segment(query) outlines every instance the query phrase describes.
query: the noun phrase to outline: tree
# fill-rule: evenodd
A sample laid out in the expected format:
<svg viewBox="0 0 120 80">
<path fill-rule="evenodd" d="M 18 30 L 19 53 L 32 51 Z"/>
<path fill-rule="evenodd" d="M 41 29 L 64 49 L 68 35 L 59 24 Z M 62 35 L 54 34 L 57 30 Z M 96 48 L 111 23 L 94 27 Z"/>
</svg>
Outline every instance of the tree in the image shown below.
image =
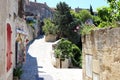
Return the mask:
<svg viewBox="0 0 120 80">
<path fill-rule="evenodd" d="M 56 12 L 54 16 L 54 20 L 53 20 L 56 26 L 58 26 L 58 30 L 60 37 L 67 38 L 68 38 L 68 40 L 72 41 L 74 43 L 79 42 L 76 40 L 79 40 L 78 33 L 75 32 L 76 27 L 80 24 L 76 21 L 76 18 L 75 20 L 71 14 L 70 10 L 71 8 L 64 2 L 59 2 L 61 3 L 57 4 Z"/>
<path fill-rule="evenodd" d="M 61 34 L 62 38 L 64 36 L 66 36 L 66 34 L 65 30 L 68 29 L 69 22 L 70 24 L 73 20 L 72 17 L 70 13 L 70 7 L 68 7 L 68 5 L 64 2 L 59 2 L 61 3 L 57 4 L 57 7 L 54 20 L 55 24 L 58 25 L 58 29 L 60 34 Z"/>
<path fill-rule="evenodd" d="M 103 8 L 98 8 L 98 15 L 102 21 L 107 21 L 111 22 L 112 21 L 112 17 L 110 16 L 112 16 L 111 12 L 111 8 L 107 7 L 101 7 Z"/>
<path fill-rule="evenodd" d="M 111 8 L 107 7 L 101 7 L 103 8 L 98 8 L 98 15 L 102 21 L 110 21 L 111 23 L 112 19 L 111 16 L 112 16 L 111 12 Z"/>
<path fill-rule="evenodd" d="M 95 15 L 94 14 L 91 4 L 90 6 L 90 11 L 91 15 Z"/>
<path fill-rule="evenodd" d="M 80 20 L 81 20 L 84 24 L 87 19 L 92 19 L 92 16 L 88 10 L 81 10 L 78 14 Z"/>
<path fill-rule="evenodd" d="M 95 26 L 98 26 L 99 25 L 101 21 L 100 17 L 96 16 L 92 16 L 93 22 Z"/>
<path fill-rule="evenodd" d="M 112 11 L 111 14 L 112 12 L 112 18 L 113 16 L 114 20 L 120 20 L 120 1 L 118 0 L 107 0 L 107 1 L 109 4 Z"/>
</svg>

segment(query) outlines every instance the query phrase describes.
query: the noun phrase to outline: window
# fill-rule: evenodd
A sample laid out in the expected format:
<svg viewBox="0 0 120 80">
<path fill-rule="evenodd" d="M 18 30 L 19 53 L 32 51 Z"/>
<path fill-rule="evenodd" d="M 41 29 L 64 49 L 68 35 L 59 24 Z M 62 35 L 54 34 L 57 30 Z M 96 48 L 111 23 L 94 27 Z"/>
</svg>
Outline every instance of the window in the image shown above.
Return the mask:
<svg viewBox="0 0 120 80">
<path fill-rule="evenodd" d="M 10 24 L 7 23 L 7 56 L 6 54 L 7 58 L 7 71 L 9 71 L 11 67 L 12 63 L 12 58 L 11 60 L 12 55 L 11 46 L 11 35 L 12 33 Z"/>
</svg>

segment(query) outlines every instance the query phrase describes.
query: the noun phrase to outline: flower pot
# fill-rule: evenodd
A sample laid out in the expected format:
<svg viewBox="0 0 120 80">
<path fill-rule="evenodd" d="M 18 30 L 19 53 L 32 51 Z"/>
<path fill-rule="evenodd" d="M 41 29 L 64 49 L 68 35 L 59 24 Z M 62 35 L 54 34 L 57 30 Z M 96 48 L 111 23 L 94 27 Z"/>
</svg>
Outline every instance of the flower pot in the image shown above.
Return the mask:
<svg viewBox="0 0 120 80">
<path fill-rule="evenodd" d="M 68 68 L 70 63 L 69 64 L 69 59 L 66 58 L 63 60 L 59 58 L 56 58 L 56 68 Z"/>
<path fill-rule="evenodd" d="M 45 41 L 48 42 L 52 42 L 56 41 L 56 35 L 50 34 L 49 34 L 45 36 Z"/>
<path fill-rule="evenodd" d="M 62 61 L 62 68 L 68 68 L 69 66 L 69 59 L 64 59 L 66 60 Z"/>
<path fill-rule="evenodd" d="M 56 58 L 56 68 L 60 68 L 60 59 L 58 58 Z"/>
</svg>

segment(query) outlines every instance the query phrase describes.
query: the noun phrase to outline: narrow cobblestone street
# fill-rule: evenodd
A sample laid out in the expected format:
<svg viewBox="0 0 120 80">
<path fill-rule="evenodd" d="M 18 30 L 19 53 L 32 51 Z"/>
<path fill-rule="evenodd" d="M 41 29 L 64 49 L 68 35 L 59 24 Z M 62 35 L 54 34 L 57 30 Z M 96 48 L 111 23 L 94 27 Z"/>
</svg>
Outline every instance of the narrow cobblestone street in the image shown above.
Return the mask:
<svg viewBox="0 0 120 80">
<path fill-rule="evenodd" d="M 35 39 L 28 47 L 26 58 L 26 62 L 23 65 L 23 73 L 21 77 L 21 80 L 82 80 L 82 69 L 57 69 L 53 67 L 52 62 L 51 56 L 52 46 L 53 43 L 49 42 L 45 42 L 44 37 L 42 39 L 42 37 L 38 39 Z"/>
</svg>

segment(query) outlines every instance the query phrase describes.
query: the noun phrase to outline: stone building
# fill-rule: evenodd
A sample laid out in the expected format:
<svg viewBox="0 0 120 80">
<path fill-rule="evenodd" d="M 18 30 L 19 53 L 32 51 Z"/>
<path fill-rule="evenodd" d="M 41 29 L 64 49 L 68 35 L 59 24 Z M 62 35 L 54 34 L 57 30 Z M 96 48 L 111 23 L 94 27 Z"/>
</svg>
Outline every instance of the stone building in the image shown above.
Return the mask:
<svg viewBox="0 0 120 80">
<path fill-rule="evenodd" d="M 49 8 L 46 3 L 37 3 L 36 0 L 33 2 L 29 2 L 29 3 L 25 5 L 25 13 L 27 22 L 30 22 L 27 24 L 31 24 L 27 26 L 32 27 L 33 27 L 33 37 L 35 38 L 39 36 L 40 34 L 44 34 L 43 33 L 42 29 L 43 21 L 45 18 L 49 18 L 52 19 L 53 17 L 53 13 L 54 13 L 53 9 Z"/>
<path fill-rule="evenodd" d="M 77 8 L 74 9 L 74 11 L 78 13 L 79 11 L 84 10 L 88 10 L 89 12 L 89 9 L 86 9 L 77 7 Z"/>
<path fill-rule="evenodd" d="M 41 3 L 33 2 L 29 2 L 29 4 L 26 4 L 25 7 L 25 12 L 27 16 L 33 15 L 36 16 L 37 15 L 40 19 L 42 22 L 44 18 L 51 18 L 52 20 L 53 16 L 53 10 L 52 9 L 48 7 L 46 3 Z"/>
<path fill-rule="evenodd" d="M 25 22 L 23 18 L 24 10 L 22 6 L 23 6 L 23 4 L 24 0 L 1 0 L 0 3 L 0 46 L 1 44 L 0 49 L 0 80 L 13 80 L 13 70 L 16 66 L 16 56 L 17 56 L 16 54 L 17 50 L 16 52 L 16 47 L 15 45 L 17 44 L 15 44 L 17 40 L 17 35 L 18 35 L 20 31 L 16 30 L 18 29 L 18 25 L 20 27 L 23 27 L 23 30 L 24 34 L 26 31 L 26 34 L 28 30 L 26 29 L 24 29 L 25 26 L 26 28 L 26 25 L 21 25 L 23 26 L 19 25 L 23 23 L 25 24 Z M 19 21 L 23 20 L 22 23 Z M 24 43 L 25 43 L 25 41 L 21 42 Z M 25 36 L 24 39 L 26 39 Z M 24 36 L 23 34 L 22 36 Z M 18 23 L 20 24 L 17 24 Z"/>
<path fill-rule="evenodd" d="M 77 7 L 77 8 L 74 9 L 74 11 L 78 13 L 79 12 L 82 10 L 86 10 L 90 11 L 90 9 L 86 9 Z M 93 11 L 95 17 L 96 15 L 97 17 L 98 13 L 94 11 L 94 13 Z"/>
<path fill-rule="evenodd" d="M 102 29 L 96 30 L 91 32 L 91 34 L 84 35 L 82 38 L 83 49 L 82 53 L 83 51 L 83 80 L 120 80 L 120 27 L 116 28 L 112 28 Z"/>
<path fill-rule="evenodd" d="M 15 47 L 15 63 L 16 67 L 21 66 L 22 66 L 22 65 L 25 60 L 25 56 L 26 58 L 25 54 L 26 56 L 26 45 L 28 40 L 31 40 L 28 34 L 29 33 L 29 29 L 27 27 L 26 21 L 23 19 L 18 17 L 16 21 L 16 34 L 15 38 L 16 36 Z"/>
<path fill-rule="evenodd" d="M 15 59 L 14 61 L 15 57 L 15 32 L 16 34 L 15 29 L 15 23 L 16 17 L 18 13 L 18 1 L 16 0 L 1 0 L 0 5 L 0 46 L 1 44 L 0 49 L 0 80 L 12 80 L 13 68 L 14 66 L 15 68 Z"/>
</svg>

